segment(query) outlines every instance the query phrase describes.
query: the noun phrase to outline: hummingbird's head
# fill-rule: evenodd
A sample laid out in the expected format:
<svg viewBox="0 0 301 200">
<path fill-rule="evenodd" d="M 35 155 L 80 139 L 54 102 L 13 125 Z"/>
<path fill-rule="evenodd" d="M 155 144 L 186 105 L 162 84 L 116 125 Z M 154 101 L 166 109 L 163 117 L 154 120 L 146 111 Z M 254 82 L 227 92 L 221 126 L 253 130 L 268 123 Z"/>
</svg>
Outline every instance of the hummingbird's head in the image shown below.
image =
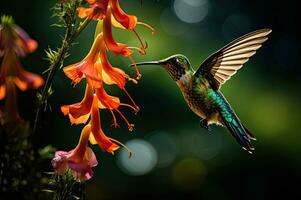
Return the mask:
<svg viewBox="0 0 301 200">
<path fill-rule="evenodd" d="M 161 66 L 166 69 L 168 73 L 169 73 L 173 80 L 178 81 L 180 78 L 191 70 L 191 65 L 187 57 L 183 55 L 179 54 L 176 54 L 164 59 L 156 61 L 149 61 L 136 63 L 136 65 L 156 65 Z M 133 65 L 134 64 L 130 65 L 133 66 Z"/>
</svg>

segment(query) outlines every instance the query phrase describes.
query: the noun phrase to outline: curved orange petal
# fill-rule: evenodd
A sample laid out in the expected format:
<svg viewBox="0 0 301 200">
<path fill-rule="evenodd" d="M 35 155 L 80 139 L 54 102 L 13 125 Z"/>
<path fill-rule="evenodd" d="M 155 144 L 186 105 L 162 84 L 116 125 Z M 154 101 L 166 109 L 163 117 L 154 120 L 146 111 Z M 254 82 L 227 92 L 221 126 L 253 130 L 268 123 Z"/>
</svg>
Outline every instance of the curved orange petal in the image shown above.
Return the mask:
<svg viewBox="0 0 301 200">
<path fill-rule="evenodd" d="M 137 22 L 137 17 L 133 15 L 127 15 L 121 8 L 118 0 L 111 0 L 112 12 L 116 20 L 124 27 L 129 30 L 133 30 L 136 26 Z"/>
<path fill-rule="evenodd" d="M 102 150 L 113 154 L 118 148 L 119 150 L 119 146 L 112 142 L 104 133 L 101 128 L 100 120 L 100 116 L 98 108 L 98 101 L 97 97 L 94 97 L 91 113 L 91 119 L 90 124 L 91 122 L 91 127 L 92 133 L 95 139 Z"/>
<path fill-rule="evenodd" d="M 127 48 L 128 45 L 119 43 L 116 43 L 112 35 L 112 29 L 111 12 L 109 8 L 106 15 L 106 16 L 104 20 L 103 27 L 103 35 L 106 46 L 109 51 L 113 52 L 116 56 L 120 54 L 125 55 L 127 55 L 131 53 Z"/>
<path fill-rule="evenodd" d="M 89 138 L 91 131 L 91 127 L 90 125 L 86 125 L 82 130 L 80 137 L 79 143 L 78 144 L 72 152 L 69 158 L 71 160 L 78 162 L 82 161 L 84 158 L 85 153 L 87 148 Z"/>
<path fill-rule="evenodd" d="M 69 114 L 68 117 L 69 115 L 69 119 L 71 123 L 72 124 L 77 124 L 75 125 L 80 124 L 86 124 L 90 116 L 90 113 L 87 114 L 82 116 L 81 116 L 77 118 L 73 118 L 72 115 Z"/>
<path fill-rule="evenodd" d="M 80 66 L 84 64 L 83 62 L 84 62 L 83 60 L 82 62 L 76 63 L 63 68 L 63 70 L 66 76 L 71 79 L 74 84 L 78 84 L 82 79 L 83 78 L 83 74 L 82 71 L 76 69 L 78 68 L 75 67 Z"/>
<path fill-rule="evenodd" d="M 26 70 L 19 69 L 17 75 L 14 80 L 15 84 L 17 85 L 20 90 L 24 91 L 28 89 L 29 88 L 36 89 L 43 85 L 44 83 L 44 81 L 42 77 L 33 73 L 25 71 Z"/>
<path fill-rule="evenodd" d="M 66 76 L 70 78 L 74 84 L 80 83 L 79 82 L 83 79 L 81 78 L 86 78 L 90 85 L 91 85 L 96 88 L 100 87 L 102 86 L 101 69 L 100 63 L 98 61 L 97 62 L 100 49 L 104 44 L 103 43 L 103 38 L 102 34 L 99 34 L 95 39 L 91 49 L 85 58 L 80 62 L 71 65 L 66 67 L 63 69 Z"/>
<path fill-rule="evenodd" d="M 111 16 L 111 22 L 113 26 L 121 29 L 127 29 L 125 27 L 116 20 L 114 16 Z"/>
<path fill-rule="evenodd" d="M 96 90 L 96 94 L 98 99 L 102 104 L 103 105 L 107 108 L 111 110 L 113 110 L 119 107 L 120 103 L 120 101 L 118 97 L 111 96 L 106 93 L 104 89 L 105 88 L 100 88 Z"/>
<path fill-rule="evenodd" d="M 88 119 L 89 118 L 94 96 L 92 87 L 87 84 L 84 98 L 81 102 L 70 105 L 66 105 L 61 107 L 61 111 L 62 111 L 64 115 L 68 115 L 70 120 L 72 124 L 86 123 Z"/>
<path fill-rule="evenodd" d="M 125 79 L 130 77 L 122 70 L 117 68 L 113 68 L 109 62 L 106 53 L 106 51 L 105 50 L 100 53 L 100 59 L 102 64 L 103 70 L 102 74 L 103 76 L 103 81 L 107 84 L 117 84 L 120 88 L 124 88 L 126 81 Z"/>
</svg>

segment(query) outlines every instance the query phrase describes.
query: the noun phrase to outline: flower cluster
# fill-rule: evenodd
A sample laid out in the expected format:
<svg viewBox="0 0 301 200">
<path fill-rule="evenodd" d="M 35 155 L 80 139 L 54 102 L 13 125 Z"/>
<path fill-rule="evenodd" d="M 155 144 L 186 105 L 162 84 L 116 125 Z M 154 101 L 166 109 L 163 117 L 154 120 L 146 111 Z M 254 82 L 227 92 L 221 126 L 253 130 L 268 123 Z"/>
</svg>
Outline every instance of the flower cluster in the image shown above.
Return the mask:
<svg viewBox="0 0 301 200">
<path fill-rule="evenodd" d="M 36 89 L 44 84 L 44 80 L 40 76 L 24 70 L 20 61 L 18 57 L 24 57 L 26 54 L 31 53 L 36 50 L 37 46 L 37 42 L 29 37 L 29 36 L 23 29 L 18 26 L 14 24 L 12 17 L 8 16 L 1 16 L 0 33 L 0 96 L 0 100 L 6 98 L 5 107 L 4 105 L 3 113 L 1 113 L 1 122 L 4 123 L 12 121 L 20 120 L 17 110 L 16 103 L 16 85 L 22 92 L 30 88 Z"/>
<path fill-rule="evenodd" d="M 130 153 L 128 148 L 118 141 L 112 138 L 106 136 L 101 127 L 101 123 L 99 109 L 106 109 L 111 112 L 113 120 L 113 125 L 115 128 L 119 126 L 117 122 L 116 113 L 124 120 L 128 127 L 129 131 L 133 130 L 134 125 L 129 122 L 119 109 L 122 106 L 130 108 L 136 113 L 140 110 L 125 88 L 126 81 L 129 80 L 136 83 L 141 76 L 132 57 L 133 50 L 137 50 L 141 54 L 145 54 L 146 44 L 144 44 L 135 30 L 136 24 L 141 24 L 149 28 L 154 32 L 154 29 L 148 25 L 138 21 L 136 16 L 126 14 L 120 7 L 118 0 L 86 0 L 90 7 L 86 8 L 81 7 L 77 9 L 80 18 L 88 18 L 98 21 L 98 29 L 91 49 L 85 58 L 81 61 L 64 68 L 64 72 L 72 81 L 74 85 L 78 84 L 82 79 L 86 79 L 86 89 L 84 98 L 81 102 L 70 105 L 61 106 L 61 110 L 64 115 L 68 116 L 72 124 L 86 124 L 81 134 L 81 138 L 76 148 L 68 152 L 58 151 L 52 161 L 53 166 L 57 172 L 61 174 L 66 172 L 70 168 L 74 173 L 75 179 L 79 181 L 86 180 L 92 177 L 92 172 L 91 168 L 98 165 L 94 154 L 88 146 L 88 139 L 91 144 L 98 144 L 101 150 L 112 154 L 123 145 Z M 121 55 L 125 57 L 129 57 L 131 61 L 135 66 L 137 77 L 132 78 L 122 70 L 111 65 L 107 56 L 108 51 L 112 52 L 115 56 Z M 141 47 L 130 47 L 126 44 L 116 42 L 112 34 L 112 26 L 133 31 L 141 43 Z M 104 84 L 111 85 L 117 85 L 128 97 L 132 104 L 121 103 L 118 97 L 112 96 L 107 93 L 104 88 Z"/>
</svg>

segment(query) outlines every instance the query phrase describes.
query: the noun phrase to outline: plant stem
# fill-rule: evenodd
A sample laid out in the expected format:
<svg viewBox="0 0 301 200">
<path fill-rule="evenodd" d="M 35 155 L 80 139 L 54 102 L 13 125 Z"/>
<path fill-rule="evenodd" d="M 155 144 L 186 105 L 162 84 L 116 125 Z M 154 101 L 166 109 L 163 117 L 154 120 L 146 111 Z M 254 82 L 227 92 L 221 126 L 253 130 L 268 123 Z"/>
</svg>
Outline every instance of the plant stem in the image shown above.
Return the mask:
<svg viewBox="0 0 301 200">
<path fill-rule="evenodd" d="M 37 109 L 33 128 L 33 132 L 35 132 L 37 128 L 39 116 L 40 116 L 41 109 L 46 110 L 47 106 L 47 100 L 49 96 L 48 93 L 55 75 L 58 69 L 60 68 L 61 64 L 66 56 L 67 53 L 70 48 L 70 47 L 74 41 L 87 26 L 91 21 L 91 19 L 84 19 L 86 20 L 82 23 L 81 23 L 77 30 L 72 34 L 70 28 L 67 28 L 62 44 L 58 52 L 58 56 L 56 58 L 52 63 L 49 68 L 50 70 L 44 87 L 42 93 L 38 108 Z"/>
</svg>

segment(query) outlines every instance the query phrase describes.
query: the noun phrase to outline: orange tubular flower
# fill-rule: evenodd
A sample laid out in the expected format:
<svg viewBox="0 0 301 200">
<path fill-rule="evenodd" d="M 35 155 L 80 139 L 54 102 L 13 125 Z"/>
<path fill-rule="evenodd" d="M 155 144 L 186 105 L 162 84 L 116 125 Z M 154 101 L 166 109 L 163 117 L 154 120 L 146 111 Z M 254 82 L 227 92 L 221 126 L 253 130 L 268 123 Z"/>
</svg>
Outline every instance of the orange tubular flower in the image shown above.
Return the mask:
<svg viewBox="0 0 301 200">
<path fill-rule="evenodd" d="M 132 15 L 127 15 L 121 8 L 118 0 L 111 0 L 110 2 L 111 10 L 112 8 L 113 20 L 111 21 L 115 22 L 116 19 L 117 24 L 115 23 L 113 23 L 115 26 L 127 29 L 128 30 L 132 30 L 135 34 L 139 41 L 143 50 L 147 48 L 147 43 L 144 44 L 141 39 L 137 32 L 135 30 L 136 25 L 142 25 L 146 27 L 151 30 L 152 34 L 156 33 L 155 32 L 155 29 L 149 25 L 142 22 L 139 22 L 136 16 Z M 138 51 L 143 54 L 144 53 L 146 53 L 142 50 Z"/>
<path fill-rule="evenodd" d="M 115 150 L 119 149 L 119 146 L 113 143 L 112 142 L 104 133 L 101 128 L 99 109 L 98 100 L 96 96 L 94 96 L 94 98 L 91 111 L 91 120 L 90 122 L 91 126 L 91 130 L 94 137 L 92 140 L 92 141 L 96 141 L 97 143 L 103 151 L 106 151 L 113 154 Z"/>
<path fill-rule="evenodd" d="M 119 146 L 113 143 L 103 132 L 100 126 L 99 104 L 98 100 L 93 90 L 88 84 L 87 87 L 85 97 L 83 101 L 79 103 L 67 106 L 62 106 L 61 109 L 64 114 L 69 116 L 71 123 L 79 124 L 80 123 L 86 123 L 90 116 L 91 114 L 91 119 L 89 124 L 91 125 L 91 129 L 93 136 L 89 136 L 96 139 L 96 143 L 92 142 L 94 144 L 98 143 L 98 144 L 103 151 L 108 151 L 106 152 L 112 153 L 119 148 Z"/>
<path fill-rule="evenodd" d="M 89 118 L 92 104 L 93 100 L 93 92 L 92 87 L 87 84 L 86 90 L 84 98 L 80 103 L 76 103 L 71 105 L 62 106 L 61 109 L 64 115 L 68 115 L 71 123 L 73 124 L 77 124 L 86 123 Z"/>
<path fill-rule="evenodd" d="M 102 74 L 103 76 L 103 80 L 107 85 L 115 84 L 121 89 L 124 91 L 131 101 L 135 108 L 134 111 L 137 112 L 139 111 L 139 108 L 134 101 L 125 88 L 126 80 L 126 78 L 130 80 L 134 80 L 130 78 L 129 77 L 122 69 L 112 67 L 108 60 L 105 49 L 100 54 L 100 59 L 102 64 L 103 70 Z"/>
<path fill-rule="evenodd" d="M 147 47 L 147 43 L 144 44 L 138 34 L 135 30 L 136 25 L 139 24 L 144 26 L 150 29 L 154 34 L 155 30 L 147 24 L 138 21 L 136 16 L 126 14 L 121 8 L 118 0 L 86 0 L 90 4 L 90 8 L 79 8 L 78 11 L 80 18 L 88 18 L 96 20 L 104 20 L 103 27 L 104 33 L 104 37 L 107 49 L 115 54 L 116 56 L 121 54 L 122 55 L 130 58 L 131 62 L 134 64 L 138 80 L 141 76 L 133 58 L 131 56 L 133 53 L 132 49 L 138 50 L 139 53 L 144 55 Z M 133 31 L 141 44 L 141 48 L 135 47 L 130 47 L 126 44 L 116 43 L 112 35 L 112 25 L 121 28 Z"/>
<path fill-rule="evenodd" d="M 102 46 L 103 40 L 101 35 L 98 35 L 95 39 L 91 49 L 87 56 L 86 56 L 81 62 L 73 64 L 63 69 L 67 77 L 68 77 L 72 80 L 74 84 L 78 84 L 82 79 L 82 78 L 86 78 L 89 84 L 97 88 L 101 86 L 101 82 L 102 78 L 101 70 L 96 66 L 101 46 Z"/>
<path fill-rule="evenodd" d="M 2 16 L 1 20 L 0 31 L 0 53 L 1 65 L 0 78 L 0 100 L 5 97 L 5 78 L 9 77 L 13 78 L 14 82 L 19 88 L 20 90 L 24 91 L 30 88 L 36 89 L 43 85 L 44 81 L 41 77 L 35 74 L 25 71 L 22 66 L 17 56 L 24 56 L 28 53 L 33 52 L 37 47 L 37 42 L 33 40 L 28 36 L 26 32 L 19 27 L 15 25 L 11 17 Z"/>
<path fill-rule="evenodd" d="M 79 17 L 97 20 L 104 20 L 98 26 L 101 31 L 97 29 L 95 39 L 91 49 L 85 58 L 81 61 L 66 67 L 63 69 L 67 77 L 71 79 L 74 85 L 78 84 L 81 80 L 85 78 L 87 82 L 85 96 L 81 102 L 70 105 L 61 106 L 61 110 L 65 116 L 68 116 L 72 124 L 87 124 L 82 133 L 82 138 L 89 138 L 91 144 L 98 144 L 101 150 L 114 154 L 121 146 L 128 150 L 130 156 L 131 152 L 125 145 L 114 139 L 106 136 L 101 127 L 101 123 L 99 109 L 106 109 L 111 112 L 113 120 L 113 125 L 116 129 L 119 126 L 115 115 L 116 112 L 122 118 L 128 127 L 129 131 L 133 130 L 134 125 L 129 122 L 119 109 L 120 106 L 128 107 L 136 113 L 140 110 L 125 88 L 127 79 L 136 83 L 137 81 L 131 78 L 122 70 L 111 65 L 107 56 L 107 51 L 111 52 L 115 55 L 121 55 L 129 58 L 136 68 L 137 79 L 141 76 L 136 65 L 132 57 L 133 49 L 138 50 L 140 54 L 145 54 L 146 43 L 144 44 L 135 30 L 136 24 L 141 24 L 149 28 L 154 32 L 153 28 L 146 24 L 138 22 L 137 17 L 132 15 L 127 15 L 120 7 L 118 0 L 86 0 L 90 6 L 89 8 L 78 7 Z M 72 169 L 81 179 L 86 180 L 91 177 L 91 167 L 96 166 L 86 163 L 95 163 L 91 157 L 87 156 L 83 159 L 89 149 L 86 145 L 79 145 L 73 151 L 67 152 L 60 151 L 56 153 L 52 163 L 55 170 L 59 173 L 64 172 L 68 168 Z M 126 44 L 118 43 L 114 40 L 112 33 L 112 26 L 133 31 L 141 44 L 142 48 L 130 47 Z M 104 84 L 111 85 L 116 85 L 123 90 L 130 100 L 132 105 L 121 103 L 119 98 L 108 94 L 104 88 Z M 85 146 L 84 149 L 79 147 Z"/>
<path fill-rule="evenodd" d="M 112 26 L 111 15 L 111 11 L 112 10 L 108 9 L 106 17 L 103 24 L 104 36 L 104 40 L 106 44 L 107 49 L 112 52 L 117 56 L 117 55 L 121 54 L 124 56 L 129 56 L 133 54 L 133 51 L 128 48 L 127 49 L 128 45 L 120 43 L 116 43 L 112 35 Z"/>
<path fill-rule="evenodd" d="M 125 104 L 120 103 L 119 98 L 111 96 L 106 93 L 103 88 L 98 88 L 95 94 L 94 91 L 87 83 L 86 93 L 84 98 L 82 102 L 74 104 L 67 106 L 62 106 L 61 109 L 64 114 L 69 116 L 71 123 L 79 124 L 80 123 L 86 123 L 89 117 L 91 116 L 91 119 L 89 123 L 91 127 L 91 131 L 90 140 L 92 144 L 98 144 L 102 150 L 113 154 L 115 150 L 119 149 L 119 145 L 125 146 L 121 143 L 116 140 L 107 137 L 104 133 L 101 128 L 100 119 L 99 108 L 104 109 L 109 109 L 113 115 L 114 125 L 118 126 L 116 119 L 112 110 L 116 110 L 126 122 L 130 130 L 132 130 L 134 124 L 130 124 L 123 115 L 118 109 L 119 106 L 126 106 L 130 107 L 134 109 L 131 105 Z"/>
<path fill-rule="evenodd" d="M 38 88 L 44 84 L 44 80 L 38 75 L 28 72 L 23 69 L 22 65 L 18 59 L 17 55 L 14 50 L 6 49 L 4 53 L 1 65 L 0 76 L 0 83 L 1 91 L 5 92 L 5 78 L 10 77 L 12 77 L 16 85 L 20 90 L 24 91 L 30 88 L 34 89 Z M 5 93 L 1 93 L 3 94 L 0 94 L 0 100 L 4 98 L 5 97 Z"/>
<path fill-rule="evenodd" d="M 131 108 L 136 114 L 139 111 L 136 106 L 136 108 L 128 104 L 120 103 L 120 102 L 119 98 L 112 96 L 108 95 L 103 88 L 100 88 L 96 90 L 96 95 L 99 101 L 99 107 L 103 109 L 104 108 L 109 109 L 112 115 L 113 119 L 113 125 L 115 128 L 119 127 L 115 116 L 113 111 L 116 111 L 125 122 L 127 124 L 129 131 L 132 131 L 134 127 L 134 124 L 129 123 L 125 116 L 118 110 L 119 106 L 123 106 Z"/>
<path fill-rule="evenodd" d="M 24 56 L 28 53 L 33 52 L 37 47 L 37 42 L 29 37 L 27 33 L 22 29 L 16 25 L 14 23 L 12 18 L 8 16 L 1 16 L 0 35 L 0 100 L 4 99 L 6 96 L 10 98 L 13 96 L 10 93 L 15 93 L 15 87 L 11 86 L 12 83 L 17 86 L 20 90 L 24 91 L 30 88 L 34 89 L 38 88 L 44 84 L 44 80 L 40 76 L 24 70 L 19 60 L 18 56 Z M 8 101 L 12 101 L 16 102 L 17 101 L 11 99 Z M 15 99 L 17 95 L 13 95 Z M 18 109 L 14 108 L 15 112 Z M 16 108 L 16 103 L 14 105 Z"/>
</svg>

